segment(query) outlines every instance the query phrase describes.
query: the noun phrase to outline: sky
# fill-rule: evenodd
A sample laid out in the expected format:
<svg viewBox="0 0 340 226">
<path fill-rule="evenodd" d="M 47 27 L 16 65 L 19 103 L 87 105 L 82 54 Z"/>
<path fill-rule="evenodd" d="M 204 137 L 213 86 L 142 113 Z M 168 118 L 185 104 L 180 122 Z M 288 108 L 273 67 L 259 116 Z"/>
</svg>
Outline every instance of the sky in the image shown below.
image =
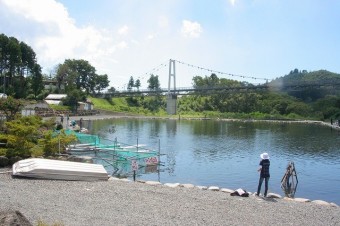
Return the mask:
<svg viewBox="0 0 340 226">
<path fill-rule="evenodd" d="M 170 87 L 190 87 L 194 76 L 208 76 L 214 72 L 220 78 L 227 78 L 259 84 L 285 75 L 295 69 L 313 71 L 323 69 L 340 74 L 340 1 L 336 0 L 195 0 L 0 0 L 0 32 L 10 37 L 14 37 L 32 47 L 37 56 L 37 60 L 46 74 L 53 74 L 57 65 L 62 63 L 67 59 L 84 59 L 96 68 L 97 74 L 107 74 L 110 81 L 110 86 L 120 90 L 125 89 L 131 75 L 135 80 L 140 79 L 142 88 L 146 88 L 150 74 L 158 75 L 161 87 L 168 88 L 170 78 Z M 171 69 L 171 76 L 169 76 L 170 59 L 176 60 Z"/>
</svg>

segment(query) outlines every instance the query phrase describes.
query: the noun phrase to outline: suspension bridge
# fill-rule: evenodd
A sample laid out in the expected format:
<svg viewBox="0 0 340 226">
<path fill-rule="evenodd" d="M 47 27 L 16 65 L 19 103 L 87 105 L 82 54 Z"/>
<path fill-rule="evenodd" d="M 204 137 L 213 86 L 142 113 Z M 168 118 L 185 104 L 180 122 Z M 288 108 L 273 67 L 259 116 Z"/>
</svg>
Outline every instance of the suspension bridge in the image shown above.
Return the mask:
<svg viewBox="0 0 340 226">
<path fill-rule="evenodd" d="M 153 71 L 145 74 L 146 76 L 157 72 L 162 68 L 169 66 L 168 81 L 168 88 L 146 89 L 127 89 L 117 90 L 112 93 L 106 93 L 103 95 L 109 95 L 113 97 L 139 96 L 144 95 L 152 96 L 153 95 L 167 95 L 167 110 L 168 114 L 176 114 L 177 98 L 178 95 L 209 95 L 219 93 L 242 92 L 255 92 L 271 90 L 272 91 L 279 91 L 283 90 L 288 91 L 293 91 L 305 89 L 319 89 L 325 87 L 340 88 L 340 80 L 334 81 L 329 81 L 314 83 L 316 82 L 306 82 L 300 83 L 296 82 L 288 84 L 282 84 L 270 82 L 268 78 L 262 78 L 251 76 L 233 74 L 193 65 L 181 61 L 170 59 L 168 64 L 162 64 L 152 70 Z M 223 86 L 219 85 L 188 87 L 176 87 L 176 63 L 183 65 L 213 74 L 219 75 L 234 80 L 239 79 L 257 81 L 264 81 L 261 83 L 256 83 L 242 82 L 238 85 Z"/>
</svg>

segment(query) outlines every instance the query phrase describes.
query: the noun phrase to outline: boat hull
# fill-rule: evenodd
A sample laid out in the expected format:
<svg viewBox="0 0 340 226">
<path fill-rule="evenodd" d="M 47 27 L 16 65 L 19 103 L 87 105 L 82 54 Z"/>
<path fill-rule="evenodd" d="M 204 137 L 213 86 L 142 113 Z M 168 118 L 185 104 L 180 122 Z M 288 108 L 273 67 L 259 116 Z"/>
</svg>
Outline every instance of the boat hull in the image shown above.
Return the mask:
<svg viewBox="0 0 340 226">
<path fill-rule="evenodd" d="M 43 159 L 35 158 L 21 160 L 15 163 L 12 167 L 13 172 L 12 173 L 13 176 L 24 177 L 36 178 L 41 179 L 66 180 L 87 181 L 108 180 L 109 177 L 107 172 L 103 166 L 99 164 L 83 163 L 58 160 Z"/>
</svg>

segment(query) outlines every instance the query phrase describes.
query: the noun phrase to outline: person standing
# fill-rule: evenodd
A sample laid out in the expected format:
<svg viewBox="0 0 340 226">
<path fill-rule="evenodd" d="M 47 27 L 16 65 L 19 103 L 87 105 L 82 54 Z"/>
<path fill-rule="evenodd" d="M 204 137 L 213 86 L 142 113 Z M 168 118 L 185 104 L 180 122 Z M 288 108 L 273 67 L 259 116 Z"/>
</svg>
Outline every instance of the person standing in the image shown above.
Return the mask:
<svg viewBox="0 0 340 226">
<path fill-rule="evenodd" d="M 260 164 L 259 162 L 260 167 L 258 170 L 260 173 L 259 183 L 258 185 L 257 194 L 255 195 L 259 196 L 261 189 L 261 185 L 262 187 L 263 180 L 265 180 L 265 186 L 264 197 L 268 196 L 267 195 L 268 189 L 268 184 L 270 176 L 270 170 L 269 172 L 270 164 L 269 157 L 268 153 L 263 153 L 260 155 L 261 159 Z"/>
<path fill-rule="evenodd" d="M 82 129 L 83 122 L 83 118 L 80 118 L 79 125 L 80 129 Z"/>
</svg>

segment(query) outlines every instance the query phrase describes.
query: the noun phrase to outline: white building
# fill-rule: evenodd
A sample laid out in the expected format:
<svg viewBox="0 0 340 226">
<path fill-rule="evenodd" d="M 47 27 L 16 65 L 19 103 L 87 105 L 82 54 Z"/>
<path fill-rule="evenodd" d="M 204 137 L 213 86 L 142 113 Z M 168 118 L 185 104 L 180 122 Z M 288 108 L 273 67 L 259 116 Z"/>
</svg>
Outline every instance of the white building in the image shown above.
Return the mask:
<svg viewBox="0 0 340 226">
<path fill-rule="evenodd" d="M 49 104 L 60 105 L 62 105 L 62 99 L 67 97 L 67 94 L 50 94 L 45 98 L 45 102 Z"/>
</svg>

